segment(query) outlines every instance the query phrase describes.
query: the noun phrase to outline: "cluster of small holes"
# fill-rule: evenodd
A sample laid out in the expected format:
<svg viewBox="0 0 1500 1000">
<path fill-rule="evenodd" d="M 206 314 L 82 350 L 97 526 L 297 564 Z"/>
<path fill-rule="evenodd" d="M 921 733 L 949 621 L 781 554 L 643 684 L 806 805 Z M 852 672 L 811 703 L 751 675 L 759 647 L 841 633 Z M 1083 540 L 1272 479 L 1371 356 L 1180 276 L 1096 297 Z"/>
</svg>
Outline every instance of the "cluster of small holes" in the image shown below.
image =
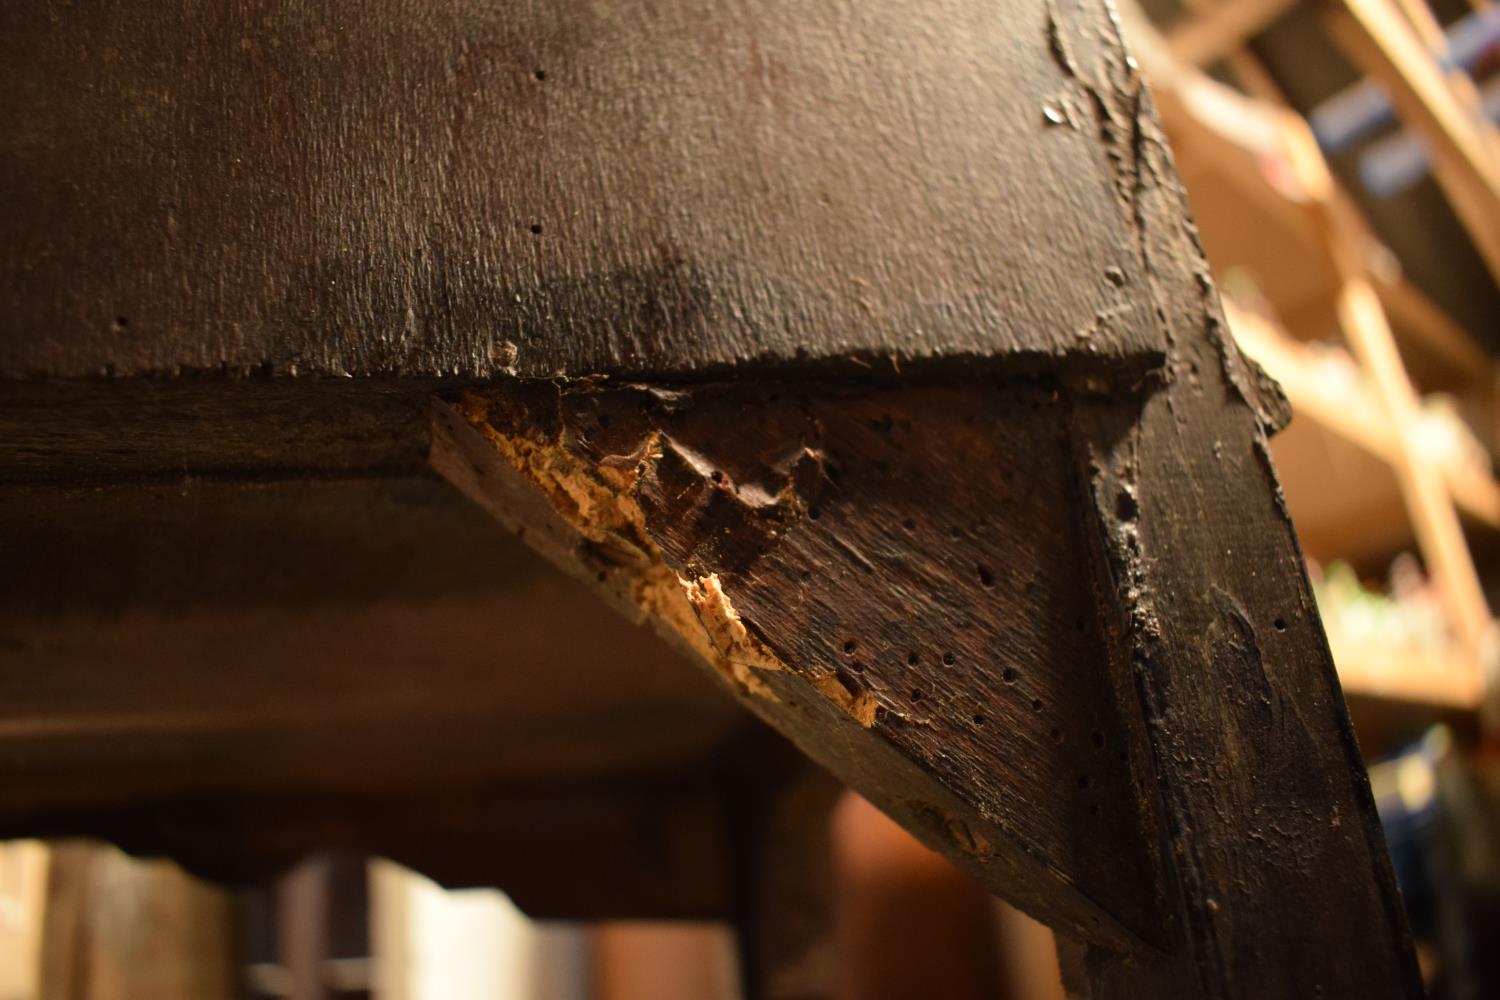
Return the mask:
<svg viewBox="0 0 1500 1000">
<path fill-rule="evenodd" d="M 994 568 L 983 563 L 974 563 L 974 577 L 982 587 L 991 591 L 998 585 Z M 971 525 L 971 531 L 956 525 L 949 526 L 947 534 L 953 541 L 961 541 L 970 535 L 984 535 L 987 527 L 982 524 Z M 860 662 L 851 662 L 839 670 L 840 680 L 851 689 L 860 682 L 850 672 L 863 673 L 864 667 Z M 1000 672 L 1000 678 L 1006 685 L 1017 685 L 1021 680 L 1021 673 L 1015 666 L 1006 666 Z M 974 727 L 981 728 L 988 724 L 990 717 L 977 705 L 970 718 Z M 1107 743 L 1104 733 L 1097 729 L 1090 731 L 1088 737 L 1094 748 L 1102 751 Z M 918 650 L 909 650 L 904 658 L 908 667 L 917 668 L 923 663 L 924 657 Z M 1079 792 L 1089 792 L 1095 788 L 1091 775 L 1083 774 L 1076 779 Z M 859 648 L 855 638 L 848 638 L 841 644 L 845 657 L 853 657 Z M 910 691 L 910 700 L 914 705 L 928 700 L 928 692 L 915 686 Z M 1054 726 L 1048 735 L 1054 743 L 1060 745 L 1067 741 L 1063 728 Z M 915 517 L 904 517 L 899 526 L 908 533 L 917 533 L 918 525 Z M 1080 613 L 1073 620 L 1074 629 L 1080 634 L 1088 631 L 1088 618 Z M 942 665 L 953 666 L 958 662 L 954 651 L 945 651 L 939 654 Z M 1029 704 L 1033 712 L 1042 713 L 1046 705 L 1041 697 L 1032 697 Z M 822 511 L 814 505 L 807 510 L 808 521 L 819 521 Z M 1040 587 L 1039 579 L 1034 577 L 1026 582 L 1026 593 L 1035 593 Z M 840 470 L 830 465 L 826 471 L 830 480 L 837 482 Z M 1098 802 L 1089 802 L 1088 813 L 1096 817 L 1101 814 Z M 713 482 L 723 482 L 723 474 L 716 470 L 712 475 Z M 1279 618 L 1274 622 L 1278 631 L 1285 629 L 1285 621 Z M 805 583 L 814 575 L 809 571 L 802 571 L 801 578 Z M 901 720 L 898 715 L 892 719 L 893 724 Z M 1123 762 L 1127 756 L 1122 752 L 1120 758 Z"/>
</svg>

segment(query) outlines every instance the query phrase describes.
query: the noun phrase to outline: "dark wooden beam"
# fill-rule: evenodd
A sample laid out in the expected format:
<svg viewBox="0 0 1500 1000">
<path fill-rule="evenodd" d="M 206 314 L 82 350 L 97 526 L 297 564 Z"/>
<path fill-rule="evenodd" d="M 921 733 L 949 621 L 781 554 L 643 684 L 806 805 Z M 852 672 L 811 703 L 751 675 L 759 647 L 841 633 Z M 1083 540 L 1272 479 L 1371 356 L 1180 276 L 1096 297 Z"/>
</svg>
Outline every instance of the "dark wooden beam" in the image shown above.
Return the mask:
<svg viewBox="0 0 1500 1000">
<path fill-rule="evenodd" d="M 1058 355 L 1144 364 L 1165 348 L 1150 315 L 1123 304 L 1106 271 L 1138 277 L 1128 233 L 1096 222 L 1113 212 L 1108 170 L 1089 131 L 1051 127 L 1042 106 L 1069 81 L 1045 43 L 1049 15 L 1037 0 L 935 0 L 790 7 L 767 0 L 698 5 L 333 1 L 272 11 L 246 4 L 182 6 L 161 0 L 115 10 L 30 0 L 0 10 L 0 62 L 16 85 L 0 91 L 0 200 L 10 207 L 0 220 L 0 314 L 18 335 L 0 338 L 0 376 L 171 376 L 186 371 L 290 377 L 384 374 L 428 376 L 725 370 L 740 363 L 821 363 L 853 371 L 926 362 L 1045 361 Z M 1105 24 L 1101 5 L 1065 14 L 1091 31 Z"/>
<path fill-rule="evenodd" d="M 1233 381 L 1250 376 L 1235 356 L 1202 341 L 1184 348 L 1181 379 L 1140 396 L 1060 383 L 967 381 L 646 386 L 518 384 L 439 412 L 438 464 L 460 485 L 558 557 L 690 647 L 742 701 L 856 789 L 999 892 L 1089 947 L 1097 995 L 1112 996 L 1118 967 L 1128 995 L 1145 980 L 1212 997 L 1325 986 L 1331 994 L 1407 996 L 1415 987 L 1403 920 L 1349 726 L 1268 461 L 1261 419 Z M 510 497 L 525 482 L 551 506 L 534 520 Z"/>
<path fill-rule="evenodd" d="M 417 476 L 427 449 L 426 398 L 435 394 L 430 464 L 535 548 L 696 657 L 726 690 L 933 847 L 1067 935 L 1072 988 L 1091 997 L 1417 996 L 1419 988 L 1395 886 L 1264 440 L 1284 418 L 1278 394 L 1230 345 L 1144 88 L 1103 3 L 947 0 L 792 6 L 757 0 L 729 5 L 417 3 L 81 7 L 37 0 L 0 7 L 0 61 L 18 83 L 0 92 L 1 377 L 12 408 L 0 416 L 0 480 L 23 491 L 117 483 Z M 209 809 L 179 788 L 141 796 L 140 826 L 94 826 L 129 845 L 196 833 L 171 849 L 189 859 L 210 829 L 244 831 L 220 862 L 248 864 L 380 830 L 396 848 L 477 872 L 475 855 L 439 845 L 496 828 L 579 851 L 599 814 L 621 857 L 654 842 L 650 816 L 709 809 L 709 800 L 656 802 L 645 775 L 609 809 L 487 815 L 481 786 L 453 799 L 341 794 L 299 828 L 295 801 L 240 788 Z M 99 815 L 33 799 L 11 832 L 87 831 Z M 597 913 L 608 851 L 551 899 L 561 909 Z M 693 789 L 749 790 L 770 753 L 695 774 Z M 685 910 L 724 903 L 722 893 L 684 901 L 641 878 L 620 890 Z M 45 582 L 45 549 L 17 546 Z M 495 877 L 537 886 L 536 866 Z M 524 804 L 525 781 L 492 789 Z M 8 763 L 40 787 L 23 751 Z M 663 863 L 662 880 L 701 870 Z M 10 671 L 21 690 L 42 672 Z"/>
</svg>

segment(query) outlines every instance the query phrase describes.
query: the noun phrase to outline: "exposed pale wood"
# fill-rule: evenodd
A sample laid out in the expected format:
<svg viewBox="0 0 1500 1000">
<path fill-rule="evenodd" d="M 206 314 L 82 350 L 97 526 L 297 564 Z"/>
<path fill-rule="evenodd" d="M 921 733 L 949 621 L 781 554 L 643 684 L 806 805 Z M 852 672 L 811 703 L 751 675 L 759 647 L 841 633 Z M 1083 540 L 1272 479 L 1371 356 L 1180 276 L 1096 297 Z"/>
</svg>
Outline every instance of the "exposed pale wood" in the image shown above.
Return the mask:
<svg viewBox="0 0 1500 1000">
<path fill-rule="evenodd" d="M 678 386 L 658 398 L 650 389 L 519 386 L 464 406 L 480 433 L 450 422 L 439 426 L 478 478 L 465 484 L 503 518 L 523 508 L 506 502 L 516 477 L 557 506 L 555 527 L 539 512 L 525 520 L 526 537 L 611 591 L 634 596 L 670 634 L 699 652 L 755 712 L 794 736 L 819 761 L 911 827 L 1080 935 L 1124 943 L 1153 933 L 1150 848 L 1115 833 L 1115 854 L 1108 859 L 1071 850 L 1068 830 L 1136 814 L 1134 767 L 1109 688 L 1078 683 L 1078 664 L 1098 659 L 1099 639 L 1086 580 L 1057 578 L 1048 567 L 1088 559 L 1087 535 L 1057 499 L 1073 489 L 1058 406 L 1044 389 L 1020 383 L 1007 391 L 896 383 L 864 387 Z M 732 623 L 770 621 L 791 647 L 776 657 L 798 669 L 770 669 Z M 645 471 L 618 508 L 609 498 L 615 467 L 631 482 L 637 462 Z M 756 437 L 721 432 L 747 410 L 757 413 Z M 992 753 L 1027 761 L 1025 767 L 988 767 L 977 762 Z M 944 468 L 949 484 L 940 504 L 926 488 Z M 1006 421 L 1050 413 L 1019 434 Z M 1024 812 L 997 811 L 1016 800 L 1032 803 Z"/>
<path fill-rule="evenodd" d="M 1164 399 L 1159 437 L 1132 444 L 1133 406 L 1073 399 L 1078 468 L 1087 469 L 1111 584 L 1145 597 L 1169 552 L 1213 554 L 1192 620 L 1207 646 L 1197 653 L 1138 633 L 1130 603 L 1087 611 L 1070 626 L 1033 620 L 1078 609 L 1059 576 L 1046 569 L 1068 545 L 1066 528 L 1027 498 L 1059 496 L 1051 477 L 1074 462 L 1050 434 L 1047 403 L 1022 384 L 974 400 L 972 385 L 828 386 L 807 383 L 774 388 L 703 386 L 648 389 L 517 387 L 465 405 L 471 419 L 505 461 L 486 465 L 478 479 L 504 495 L 506 475 L 527 476 L 581 537 L 555 551 L 586 566 L 608 552 L 609 586 L 633 592 L 736 687 L 744 702 L 985 881 L 1075 935 L 1121 947 L 1090 905 L 1128 917 L 1127 934 L 1192 934 L 1172 959 L 1127 944 L 1132 961 L 1119 966 L 1096 950 L 1083 963 L 1102 996 L 1139 995 L 1144 983 L 1187 990 L 1222 928 L 1219 912 L 1265 927 L 1308 915 L 1308 891 L 1291 892 L 1278 861 L 1272 883 L 1197 867 L 1209 787 L 1190 780 L 1186 754 L 1273 753 L 1250 736 L 1266 731 L 1251 703 L 1233 748 L 1210 749 L 1223 726 L 1158 729 L 1130 711 L 1161 719 L 1161 702 L 1142 709 L 1131 692 L 1132 655 L 1178 664 L 1172 685 L 1141 697 L 1171 701 L 1175 720 L 1194 718 L 1185 697 L 1220 701 L 1220 682 L 1238 690 L 1253 663 L 1256 684 L 1305 686 L 1269 699 L 1342 713 L 1326 652 L 1311 651 L 1274 680 L 1261 677 L 1315 621 L 1305 586 L 1255 613 L 1212 597 L 1235 580 L 1234 566 L 1259 568 L 1240 583 L 1248 601 L 1272 566 L 1301 574 L 1289 526 L 1268 533 L 1263 520 L 1208 522 L 1209 547 L 1181 539 L 1186 512 L 1247 474 L 1269 475 L 1254 425 L 1221 424 L 1186 467 L 1157 482 L 1137 448 L 1175 448 L 1177 420 Z M 1369 865 L 1382 855 L 1346 720 L 1341 752 L 1309 774 L 1311 753 L 1279 727 L 1274 753 L 1296 756 L 1298 764 L 1264 763 L 1258 773 L 1298 774 L 1293 784 L 1264 789 L 1264 807 L 1312 839 L 1332 837 L 1323 864 L 1357 848 Z M 1280 961 L 1225 956 L 1217 982 L 1286 991 L 1304 975 L 1366 977 L 1366 970 L 1310 972 L 1316 953 L 1279 936 Z M 1090 868 L 1087 854 L 1055 853 L 1040 872 L 1010 853 L 1022 837 L 1031 851 L 1051 851 L 1084 816 L 1114 816 L 1121 808 L 1142 837 L 1132 849 L 1123 823 L 1111 823 L 1111 872 Z M 1368 949 L 1372 933 L 1400 946 L 1400 906 L 1389 884 L 1362 887 L 1357 937 L 1332 947 L 1339 954 Z M 1165 892 L 1187 911 L 1121 911 L 1122 892 Z M 1186 829 L 1191 814 L 1195 835 L 1153 861 L 1156 823 Z M 1413 979 L 1390 968 L 1361 987 L 1377 995 L 1404 995 Z M 726 440 L 715 432 L 732 413 L 756 412 L 756 433 Z M 1153 570 L 1135 567 L 1125 545 L 1137 530 L 1150 532 Z M 1129 868 L 1168 865 L 1158 890 L 1120 879 Z M 1174 390 L 1174 408 L 1223 406 L 1201 388 Z M 1114 664 L 1088 684 L 1107 701 L 1082 702 L 1081 663 Z M 1162 627 L 1185 613 L 1174 591 L 1152 599 Z M 1050 715 L 1063 661 L 1068 664 L 1069 719 Z M 1057 636 L 1081 623 L 1084 646 L 1058 657 Z M 978 761 L 1021 755 L 1028 761 L 1022 772 L 986 766 Z M 1057 790 L 1081 772 L 1082 797 L 1059 800 Z M 977 600 L 1011 609 L 993 617 L 964 611 Z M 1309 819 L 1303 809 L 1338 809 L 1338 824 Z M 1028 470 L 1025 492 L 1006 485 L 1012 468 Z M 1182 863 L 1210 881 L 1182 888 Z M 1143 790 L 1134 807 L 1114 794 L 1130 786 Z M 900 596 L 901 606 L 870 608 L 887 594 Z M 1046 564 L 1027 548 L 1047 538 Z M 1203 655 L 1220 666 L 1198 681 Z M 912 489 L 930 490 L 920 504 L 902 498 Z M 669 601 L 674 589 L 689 596 L 678 612 Z M 1263 517 L 1281 518 L 1268 491 Z M 1177 498 L 1164 484 L 1195 484 Z M 787 454 L 815 464 L 777 464 Z M 1278 917 L 1245 917 L 1270 906 Z M 1133 654 L 1113 642 L 1146 644 Z M 1069 725 L 1090 716 L 1092 732 Z M 1237 821 L 1222 836 L 1245 835 Z"/>
</svg>

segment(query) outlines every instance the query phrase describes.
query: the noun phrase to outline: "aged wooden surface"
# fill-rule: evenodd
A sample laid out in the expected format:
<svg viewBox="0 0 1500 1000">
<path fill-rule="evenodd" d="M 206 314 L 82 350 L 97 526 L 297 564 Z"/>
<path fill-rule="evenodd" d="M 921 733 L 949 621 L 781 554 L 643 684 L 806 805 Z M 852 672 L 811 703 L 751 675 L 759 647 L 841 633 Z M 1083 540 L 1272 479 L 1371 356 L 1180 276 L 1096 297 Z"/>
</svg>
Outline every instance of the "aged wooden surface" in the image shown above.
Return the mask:
<svg viewBox="0 0 1500 1000">
<path fill-rule="evenodd" d="M 0 833 L 93 833 L 233 876 L 284 864 L 314 845 L 381 849 L 451 881 L 496 880 L 537 913 L 689 915 L 755 909 L 730 872 L 746 854 L 745 803 L 771 803 L 792 768 L 779 745 L 669 669 L 686 652 L 750 709 L 924 840 L 1063 933 L 1072 990 L 1091 997 L 1418 996 L 1416 968 L 1358 756 L 1264 443 L 1285 417 L 1278 393 L 1229 344 L 1147 96 L 1103 4 L 1023 0 L 842 5 L 414 2 L 82 8 L 37 0 L 0 9 L 0 193 L 12 210 L 0 217 L 0 543 L 22 573 L 7 580 L 0 651 Z M 540 573 L 432 477 L 435 471 L 564 569 L 678 646 L 676 655 L 530 595 Z M 424 626 L 446 637 L 423 654 Z"/>
<path fill-rule="evenodd" d="M 1049 12 L 1029 0 L 992 7 L 963 0 L 789 6 L 764 0 L 683 4 L 475 3 L 470 0 L 191 5 L 157 2 L 99 9 L 32 0 L 0 10 L 0 61 L 13 85 L 0 90 L 3 273 L 0 302 L 12 334 L 0 342 L 0 374 L 79 376 L 210 371 L 320 374 L 532 374 L 723 368 L 740 362 L 859 357 L 865 364 L 1003 355 L 1159 356 L 1160 330 L 1107 276 L 1140 277 L 1128 229 L 1096 224 L 1114 210 L 1110 179 L 1089 128 L 1053 127 L 1046 115 L 1069 81 L 1047 46 Z"/>
<path fill-rule="evenodd" d="M 1182 358 L 1200 373 L 1141 402 L 1058 385 L 937 381 L 604 389 L 539 385 L 461 404 L 483 439 L 444 419 L 454 478 L 476 493 L 519 473 L 539 487 L 577 531 L 571 554 L 581 568 L 696 650 L 754 711 L 936 848 L 957 858 L 990 886 L 1094 949 L 1088 962 L 1100 996 L 1138 995 L 1142 976 L 1174 995 L 1412 995 L 1404 924 L 1342 702 L 1270 472 L 1257 415 L 1237 399 L 1211 349 Z M 552 525 L 527 522 L 528 538 L 545 538 Z"/>
</svg>

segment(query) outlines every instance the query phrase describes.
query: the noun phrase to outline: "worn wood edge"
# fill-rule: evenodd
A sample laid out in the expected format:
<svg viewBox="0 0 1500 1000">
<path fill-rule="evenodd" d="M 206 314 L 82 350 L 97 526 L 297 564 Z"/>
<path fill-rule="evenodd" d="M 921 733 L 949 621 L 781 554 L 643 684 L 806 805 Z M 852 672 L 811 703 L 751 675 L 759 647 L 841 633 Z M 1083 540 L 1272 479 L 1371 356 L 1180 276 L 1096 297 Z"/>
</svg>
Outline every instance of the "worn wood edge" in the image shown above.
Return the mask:
<svg viewBox="0 0 1500 1000">
<path fill-rule="evenodd" d="M 1270 455 L 1268 438 L 1287 425 L 1292 411 L 1278 385 L 1228 337 L 1222 309 L 1172 159 L 1147 90 L 1134 90 L 1134 129 L 1121 161 L 1132 186 L 1146 285 L 1170 344 L 1160 378 L 1133 399 L 1077 408 L 1077 461 L 1094 510 L 1100 585 L 1116 612 L 1111 661 L 1117 683 L 1137 690 L 1141 738 L 1150 746 L 1161 811 L 1161 846 L 1175 904 L 1170 918 L 1184 950 L 1164 966 L 1060 938 L 1060 954 L 1069 994 L 1099 1000 L 1147 995 L 1257 996 L 1293 989 L 1327 995 L 1422 996 L 1422 990 L 1405 916 L 1349 716 L 1312 598 L 1301 551 Z M 1188 496 L 1208 504 L 1223 453 L 1243 447 L 1250 453 L 1236 462 L 1267 502 L 1252 518 L 1262 522 L 1282 592 L 1299 610 L 1275 621 L 1280 647 L 1305 668 L 1279 674 L 1275 695 L 1307 708 L 1324 778 L 1351 814 L 1341 830 L 1337 809 L 1318 846 L 1345 868 L 1343 876 L 1308 882 L 1302 872 L 1257 899 L 1216 844 L 1216 836 L 1195 828 L 1194 815 L 1219 818 L 1218 792 L 1193 771 L 1196 747 L 1176 732 L 1179 720 L 1209 708 L 1176 691 L 1196 655 L 1209 663 L 1218 655 L 1260 657 L 1247 614 L 1266 615 L 1265 601 L 1244 592 L 1258 568 L 1234 564 L 1222 588 L 1195 594 L 1188 560 L 1221 559 L 1212 523 L 1189 523 L 1181 531 L 1199 539 L 1186 547 L 1174 540 L 1172 507 Z M 1283 878 L 1279 860 L 1254 825 L 1281 805 L 1268 790 L 1242 817 L 1228 822 L 1269 868 L 1257 878 Z M 1355 931 L 1361 947 L 1342 949 L 1319 936 L 1334 926 L 1312 916 L 1316 908 L 1334 905 L 1327 918 Z M 1182 624 L 1206 616 L 1229 631 L 1229 638 L 1180 635 Z M 1244 917 L 1253 940 L 1237 940 L 1233 916 Z M 1291 968 L 1267 957 L 1273 950 L 1299 963 Z"/>
<path fill-rule="evenodd" d="M 648 465 L 661 457 L 654 441 L 627 462 L 589 465 L 560 441 L 507 435 L 488 423 L 489 400 L 470 394 L 454 404 L 435 402 L 433 461 L 439 471 L 559 565 L 601 587 L 608 601 L 634 618 L 651 622 L 672 642 L 686 649 L 747 707 L 787 735 L 818 762 L 858 788 L 931 847 L 954 858 L 997 891 L 1072 934 L 1124 953 L 1153 952 L 1166 943 L 1139 914 L 1126 920 L 1103 909 L 1080 887 L 1040 860 L 1040 848 L 1015 839 L 1016 833 L 953 790 L 937 782 L 873 731 L 883 709 L 868 693 L 851 690 L 828 669 L 793 670 L 755 633 L 747 628 L 716 575 L 681 577 L 666 561 L 631 491 Z M 855 776 L 874 772 L 883 776 L 877 787 Z M 780 498 L 791 505 L 802 503 L 793 491 Z"/>
</svg>

